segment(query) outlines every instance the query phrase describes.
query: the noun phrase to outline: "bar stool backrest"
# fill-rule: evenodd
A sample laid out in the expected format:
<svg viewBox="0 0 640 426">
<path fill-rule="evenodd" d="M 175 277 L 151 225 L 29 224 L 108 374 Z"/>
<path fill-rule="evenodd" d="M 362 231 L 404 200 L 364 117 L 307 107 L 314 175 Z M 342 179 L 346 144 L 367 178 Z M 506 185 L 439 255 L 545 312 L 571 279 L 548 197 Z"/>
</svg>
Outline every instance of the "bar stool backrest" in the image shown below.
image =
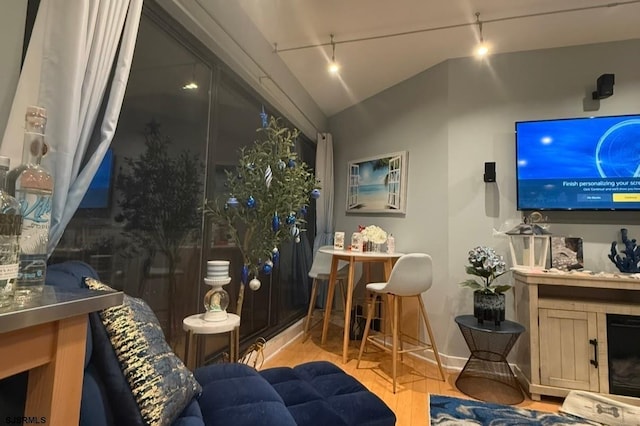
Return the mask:
<svg viewBox="0 0 640 426">
<path fill-rule="evenodd" d="M 308 273 L 308 277 L 317 279 L 324 280 L 328 279 L 331 271 L 332 255 L 321 251 L 323 249 L 333 249 L 333 245 L 327 245 L 325 246 L 321 246 L 314 256 L 311 268 Z"/>
<path fill-rule="evenodd" d="M 384 288 L 379 291 L 381 292 L 393 294 L 400 296 L 413 296 L 418 295 L 428 290 L 432 285 L 433 278 L 432 259 L 430 255 L 422 253 L 410 253 L 402 256 L 398 259 L 393 268 L 388 281 Z"/>
</svg>

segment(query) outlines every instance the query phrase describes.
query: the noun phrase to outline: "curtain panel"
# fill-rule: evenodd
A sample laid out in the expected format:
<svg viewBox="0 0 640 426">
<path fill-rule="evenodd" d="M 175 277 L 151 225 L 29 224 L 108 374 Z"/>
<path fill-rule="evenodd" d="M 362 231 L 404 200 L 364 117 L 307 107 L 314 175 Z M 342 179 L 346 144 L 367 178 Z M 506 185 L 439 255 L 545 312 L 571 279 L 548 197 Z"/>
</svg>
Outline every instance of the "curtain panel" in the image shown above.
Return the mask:
<svg viewBox="0 0 640 426">
<path fill-rule="evenodd" d="M 129 74 L 142 8 L 142 0 L 46 0 L 40 4 L 6 129 L 0 148 L 0 154 L 9 156 L 14 167 L 22 162 L 22 131 L 24 124 L 24 114 L 28 105 L 38 105 L 46 108 L 48 117 L 45 139 L 49 149 L 42 163 L 53 175 L 54 185 L 48 251 L 51 254 L 83 197 L 112 140 L 116 128 Z"/>
</svg>

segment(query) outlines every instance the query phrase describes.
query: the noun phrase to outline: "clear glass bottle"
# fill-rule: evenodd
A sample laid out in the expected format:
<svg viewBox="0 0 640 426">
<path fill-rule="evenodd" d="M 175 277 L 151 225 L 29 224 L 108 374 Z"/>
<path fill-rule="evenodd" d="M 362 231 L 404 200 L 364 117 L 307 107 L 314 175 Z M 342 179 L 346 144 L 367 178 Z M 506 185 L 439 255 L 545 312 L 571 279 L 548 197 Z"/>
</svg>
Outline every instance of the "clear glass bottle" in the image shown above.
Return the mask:
<svg viewBox="0 0 640 426">
<path fill-rule="evenodd" d="M 387 253 L 392 254 L 395 252 L 395 239 L 392 234 L 389 234 L 388 238 L 387 239 Z"/>
<path fill-rule="evenodd" d="M 5 188 L 6 184 L 6 177 L 9 170 L 10 160 L 8 157 L 0 156 L 0 309 L 9 306 L 13 303 L 15 289 L 19 266 L 19 257 L 20 253 L 19 238 L 21 230 L 22 217 L 20 213 L 20 206 L 16 199 L 7 192 Z"/>
<path fill-rule="evenodd" d="M 22 217 L 22 229 L 20 239 L 20 248 L 21 252 L 18 276 L 14 299 L 16 304 L 26 304 L 41 295 L 44 284 L 46 271 L 47 251 L 51 211 L 51 199 L 53 191 L 53 179 L 51 175 L 40 163 L 47 149 L 45 142 L 46 110 L 40 107 L 29 106 L 25 116 L 25 126 L 22 164 L 9 172 L 7 176 L 7 188 L 10 194 L 15 196 L 20 205 Z"/>
</svg>

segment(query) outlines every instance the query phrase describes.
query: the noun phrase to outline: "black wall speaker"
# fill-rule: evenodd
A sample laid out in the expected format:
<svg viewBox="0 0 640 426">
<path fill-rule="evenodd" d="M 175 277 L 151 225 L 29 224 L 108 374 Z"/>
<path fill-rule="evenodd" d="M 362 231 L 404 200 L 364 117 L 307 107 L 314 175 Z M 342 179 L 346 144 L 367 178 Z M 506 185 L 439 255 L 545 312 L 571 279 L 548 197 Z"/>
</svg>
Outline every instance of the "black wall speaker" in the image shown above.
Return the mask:
<svg viewBox="0 0 640 426">
<path fill-rule="evenodd" d="M 592 97 L 594 100 L 607 98 L 613 95 L 613 87 L 615 83 L 615 74 L 602 74 L 597 80 L 596 91 L 592 92 Z"/>
<path fill-rule="evenodd" d="M 495 182 L 496 180 L 496 163 L 494 162 L 485 162 L 484 165 L 484 182 Z"/>
</svg>

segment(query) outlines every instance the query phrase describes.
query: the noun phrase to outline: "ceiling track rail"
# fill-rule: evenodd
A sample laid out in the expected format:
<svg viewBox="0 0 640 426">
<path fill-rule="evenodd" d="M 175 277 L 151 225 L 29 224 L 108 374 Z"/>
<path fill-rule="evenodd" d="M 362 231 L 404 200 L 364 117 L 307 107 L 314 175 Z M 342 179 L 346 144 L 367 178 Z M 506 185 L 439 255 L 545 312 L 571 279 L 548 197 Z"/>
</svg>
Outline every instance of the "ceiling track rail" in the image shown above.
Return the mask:
<svg viewBox="0 0 640 426">
<path fill-rule="evenodd" d="M 629 1 L 613 2 L 604 4 L 541 12 L 488 19 L 480 21 L 476 20 L 469 22 L 440 26 L 386 34 L 340 40 L 333 39 L 329 42 L 309 44 L 285 48 L 279 48 L 278 43 L 274 43 L 274 53 L 282 53 L 300 50 L 342 44 L 355 43 L 418 34 L 422 33 L 446 30 L 471 26 L 477 26 L 479 23 L 484 24 L 531 18 L 592 10 L 616 7 L 636 4 L 640 3 L 640 0 L 627 0 Z"/>
</svg>

